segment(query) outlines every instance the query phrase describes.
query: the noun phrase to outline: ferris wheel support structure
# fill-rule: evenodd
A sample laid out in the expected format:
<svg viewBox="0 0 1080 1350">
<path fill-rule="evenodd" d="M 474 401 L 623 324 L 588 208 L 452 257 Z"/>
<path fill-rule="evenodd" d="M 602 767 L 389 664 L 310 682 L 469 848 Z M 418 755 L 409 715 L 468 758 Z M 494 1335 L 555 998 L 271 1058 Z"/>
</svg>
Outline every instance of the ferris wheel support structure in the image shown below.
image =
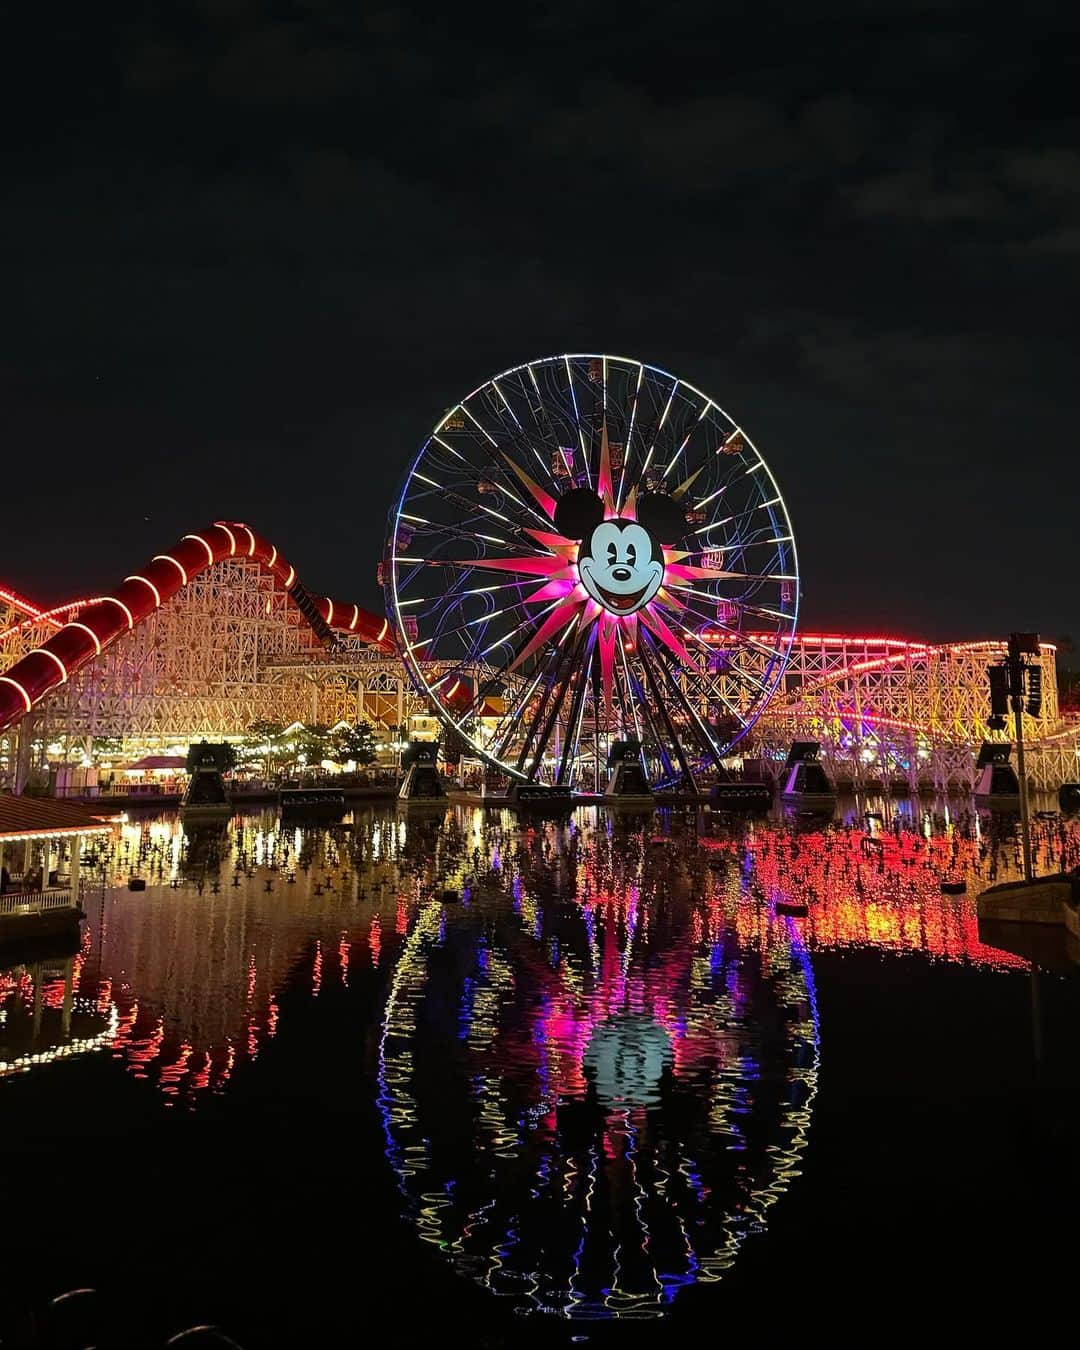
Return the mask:
<svg viewBox="0 0 1080 1350">
<path fill-rule="evenodd" d="M 409 675 L 445 725 L 472 753 L 511 780 L 571 787 L 600 783 L 602 759 L 617 741 L 638 741 L 651 782 L 696 787 L 747 733 L 781 680 L 798 614 L 799 580 L 793 531 L 775 480 L 745 431 L 711 399 L 686 382 L 640 361 L 601 355 L 563 355 L 516 366 L 486 382 L 443 415 L 413 460 L 388 523 L 383 569 L 387 607 Z M 687 695 L 685 674 L 716 658 L 702 634 L 718 630 L 729 633 L 722 698 L 700 707 Z"/>
</svg>

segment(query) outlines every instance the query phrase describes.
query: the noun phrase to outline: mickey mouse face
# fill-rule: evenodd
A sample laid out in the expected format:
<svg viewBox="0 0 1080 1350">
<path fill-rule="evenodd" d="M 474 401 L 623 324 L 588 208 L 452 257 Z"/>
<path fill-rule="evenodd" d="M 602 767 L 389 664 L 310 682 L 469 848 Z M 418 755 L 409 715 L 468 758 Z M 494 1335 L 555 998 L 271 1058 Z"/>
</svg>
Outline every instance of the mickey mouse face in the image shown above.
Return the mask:
<svg viewBox="0 0 1080 1350">
<path fill-rule="evenodd" d="M 576 488 L 565 494 L 556 505 L 555 526 L 565 537 L 581 539 L 577 562 L 579 579 L 586 592 L 614 615 L 630 615 L 646 605 L 657 593 L 664 580 L 663 540 L 674 542 L 686 529 L 684 515 L 673 499 L 662 494 L 645 494 L 639 499 L 636 521 L 620 518 L 604 520 L 604 504 L 591 490 Z"/>
<path fill-rule="evenodd" d="M 586 591 L 608 609 L 617 614 L 631 614 L 652 599 L 662 584 L 664 573 L 663 561 L 653 557 L 654 546 L 652 538 L 642 525 L 619 518 L 602 522 L 581 545 L 578 561 L 579 578 Z"/>
</svg>

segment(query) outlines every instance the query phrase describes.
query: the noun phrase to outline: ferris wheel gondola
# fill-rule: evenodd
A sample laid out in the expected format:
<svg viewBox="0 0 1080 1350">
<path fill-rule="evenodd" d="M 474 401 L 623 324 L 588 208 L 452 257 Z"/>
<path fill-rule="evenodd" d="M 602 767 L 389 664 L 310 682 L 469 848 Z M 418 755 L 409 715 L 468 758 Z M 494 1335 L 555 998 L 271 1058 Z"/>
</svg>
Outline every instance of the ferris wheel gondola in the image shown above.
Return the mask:
<svg viewBox="0 0 1080 1350">
<path fill-rule="evenodd" d="M 529 362 L 493 377 L 444 414 L 412 463 L 390 517 L 382 571 L 389 614 L 410 676 L 450 733 L 508 779 L 600 791 L 613 744 L 636 741 L 652 784 L 695 784 L 743 739 L 782 678 L 798 613 L 799 579 L 792 525 L 772 474 L 746 432 L 710 398 L 676 376 L 626 357 L 566 355 Z"/>
</svg>

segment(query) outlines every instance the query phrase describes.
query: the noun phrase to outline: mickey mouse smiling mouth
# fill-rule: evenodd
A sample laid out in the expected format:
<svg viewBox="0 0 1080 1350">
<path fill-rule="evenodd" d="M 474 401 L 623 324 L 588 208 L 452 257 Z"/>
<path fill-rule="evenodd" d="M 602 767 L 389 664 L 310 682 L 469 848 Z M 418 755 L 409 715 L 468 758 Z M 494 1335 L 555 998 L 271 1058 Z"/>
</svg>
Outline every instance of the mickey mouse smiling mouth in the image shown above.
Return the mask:
<svg viewBox="0 0 1080 1350">
<path fill-rule="evenodd" d="M 610 609 L 620 613 L 631 613 L 649 598 L 649 586 L 644 587 L 639 590 L 626 595 L 618 594 L 607 590 L 596 583 L 594 578 L 588 577 L 582 577 L 583 583 L 588 591 L 595 591 L 594 597 Z"/>
</svg>

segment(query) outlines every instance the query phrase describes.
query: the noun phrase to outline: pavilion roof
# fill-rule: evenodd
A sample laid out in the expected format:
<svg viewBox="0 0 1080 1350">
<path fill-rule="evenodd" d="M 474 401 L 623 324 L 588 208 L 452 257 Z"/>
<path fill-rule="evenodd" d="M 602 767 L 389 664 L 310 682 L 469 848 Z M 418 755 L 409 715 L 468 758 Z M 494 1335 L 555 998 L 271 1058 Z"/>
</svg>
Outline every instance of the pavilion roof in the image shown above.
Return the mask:
<svg viewBox="0 0 1080 1350">
<path fill-rule="evenodd" d="M 37 836 L 55 836 L 109 832 L 111 826 L 83 806 L 73 803 L 51 799 L 0 794 L 0 839 L 13 839 Z"/>
</svg>

